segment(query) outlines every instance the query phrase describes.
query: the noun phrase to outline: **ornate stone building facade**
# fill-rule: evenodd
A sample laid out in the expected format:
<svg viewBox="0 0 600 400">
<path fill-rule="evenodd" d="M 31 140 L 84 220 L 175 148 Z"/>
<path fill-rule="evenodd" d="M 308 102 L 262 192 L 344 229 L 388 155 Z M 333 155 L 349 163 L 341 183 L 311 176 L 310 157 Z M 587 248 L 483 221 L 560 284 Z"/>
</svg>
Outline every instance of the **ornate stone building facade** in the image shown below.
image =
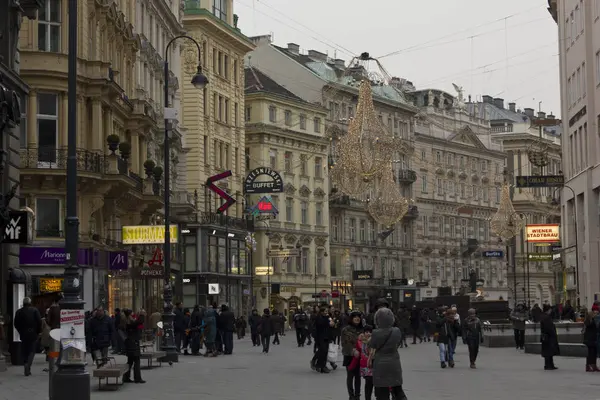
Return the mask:
<svg viewBox="0 0 600 400">
<path fill-rule="evenodd" d="M 246 168 L 250 170 L 260 167 L 268 167 L 281 174 L 284 184 L 284 192 L 269 195 L 278 212 L 275 219 L 256 223 L 256 236 L 257 250 L 252 257 L 254 266 L 272 267 L 273 276 L 260 276 L 261 286 L 255 286 L 258 309 L 268 307 L 270 290 L 268 282 L 280 284 L 280 293 L 270 295 L 270 304 L 281 312 L 311 305 L 315 301 L 313 295 L 330 290 L 329 250 L 329 210 L 327 199 L 329 180 L 327 172 L 327 159 L 329 148 L 329 141 L 325 134 L 326 108 L 306 102 L 290 92 L 257 68 L 250 67 L 245 70 L 246 106 L 245 110 L 246 126 Z M 267 259 L 266 250 L 297 249 L 300 256 L 287 259 L 277 258 Z M 247 196 L 248 207 L 253 207 L 261 199 L 261 195 Z"/>
<path fill-rule="evenodd" d="M 413 101 L 420 110 L 415 127 L 416 149 L 414 159 L 418 177 L 415 190 L 415 196 L 419 211 L 417 234 L 416 280 L 429 282 L 430 287 L 450 287 L 452 293 L 458 293 L 463 285 L 463 279 L 468 280 L 470 271 L 474 271 L 480 281 L 479 288 L 485 299 L 507 298 L 507 270 L 503 247 L 491 231 L 489 222 L 495 213 L 500 201 L 500 193 L 506 156 L 500 145 L 491 139 L 489 122 L 484 115 L 467 109 L 461 93 L 456 97 L 439 90 L 421 90 L 413 93 Z"/>
</svg>

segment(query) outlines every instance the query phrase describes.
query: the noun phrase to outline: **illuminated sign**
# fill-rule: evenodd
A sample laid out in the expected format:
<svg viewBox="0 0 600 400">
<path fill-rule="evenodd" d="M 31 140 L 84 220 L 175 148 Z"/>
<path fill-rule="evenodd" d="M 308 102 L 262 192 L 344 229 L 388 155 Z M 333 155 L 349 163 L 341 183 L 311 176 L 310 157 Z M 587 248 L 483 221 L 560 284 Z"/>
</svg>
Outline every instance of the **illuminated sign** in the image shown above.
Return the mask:
<svg viewBox="0 0 600 400">
<path fill-rule="evenodd" d="M 165 238 L 165 227 L 158 225 L 153 225 L 149 226 L 122 226 L 122 243 L 126 245 L 139 244 L 164 244 Z M 175 245 L 178 241 L 178 230 L 177 225 L 170 225 L 170 243 Z"/>
<path fill-rule="evenodd" d="M 255 268 L 255 275 L 258 276 L 263 276 L 272 275 L 273 273 L 273 267 L 262 266 L 258 266 L 256 267 Z"/>
<path fill-rule="evenodd" d="M 560 242 L 560 224 L 535 224 L 531 225 L 526 225 L 526 237 L 527 242 L 536 243 L 536 242 L 543 243 L 551 243 Z"/>
<path fill-rule="evenodd" d="M 39 289 L 40 293 L 48 293 L 61 292 L 64 279 L 62 278 L 48 278 L 40 277 L 39 284 Z"/>
<path fill-rule="evenodd" d="M 278 210 L 274 205 L 271 198 L 265 196 L 260 199 L 256 205 L 252 208 L 251 213 L 254 217 L 258 217 L 265 214 L 278 215 Z"/>
<path fill-rule="evenodd" d="M 249 194 L 272 193 L 279 193 L 283 192 L 283 181 L 280 174 L 272 169 L 267 167 L 260 167 L 249 172 L 244 183 L 244 192 Z M 257 179 L 262 176 L 266 177 L 269 179 L 265 181 L 257 181 Z"/>
<path fill-rule="evenodd" d="M 373 279 L 374 275 L 373 270 L 361 270 L 359 271 L 353 271 L 353 280 L 368 280 Z"/>
</svg>

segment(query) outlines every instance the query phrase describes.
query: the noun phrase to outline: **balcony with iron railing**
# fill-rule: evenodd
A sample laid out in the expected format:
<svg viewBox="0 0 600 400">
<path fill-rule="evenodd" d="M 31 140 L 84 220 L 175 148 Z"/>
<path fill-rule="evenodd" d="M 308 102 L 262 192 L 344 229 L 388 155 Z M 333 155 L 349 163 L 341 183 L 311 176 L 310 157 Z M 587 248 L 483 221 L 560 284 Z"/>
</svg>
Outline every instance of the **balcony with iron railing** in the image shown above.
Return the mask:
<svg viewBox="0 0 600 400">
<path fill-rule="evenodd" d="M 409 184 L 415 183 L 417 179 L 417 175 L 415 171 L 408 169 L 400 169 L 397 173 L 397 175 L 398 183 Z"/>
<path fill-rule="evenodd" d="M 404 219 L 407 220 L 413 220 L 418 218 L 419 217 L 419 213 L 418 206 L 414 205 L 410 205 L 409 204 L 407 213 L 404 215 Z"/>
<path fill-rule="evenodd" d="M 32 169 L 55 170 L 66 171 L 68 154 L 66 148 L 46 147 L 35 147 L 33 148 L 22 148 L 20 151 L 20 165 L 21 169 Z M 100 174 L 105 173 L 107 168 L 107 160 L 105 155 L 82 149 L 76 149 L 76 165 L 78 171 Z"/>
</svg>

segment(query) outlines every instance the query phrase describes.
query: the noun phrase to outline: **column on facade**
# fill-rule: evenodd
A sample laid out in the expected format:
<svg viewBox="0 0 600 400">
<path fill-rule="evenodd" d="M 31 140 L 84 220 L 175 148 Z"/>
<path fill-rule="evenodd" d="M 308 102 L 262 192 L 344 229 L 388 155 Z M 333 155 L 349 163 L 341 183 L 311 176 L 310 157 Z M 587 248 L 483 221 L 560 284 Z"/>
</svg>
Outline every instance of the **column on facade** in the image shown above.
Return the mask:
<svg viewBox="0 0 600 400">
<path fill-rule="evenodd" d="M 36 148 L 38 139 L 37 136 L 37 93 L 34 89 L 29 92 L 28 102 L 27 113 L 27 147 L 32 148 Z"/>
<path fill-rule="evenodd" d="M 144 161 L 140 160 L 143 159 L 143 153 L 140 147 L 140 141 L 139 135 L 137 130 L 133 130 L 131 133 L 131 168 L 133 172 L 140 175 L 141 169 L 140 163 Z"/>
<path fill-rule="evenodd" d="M 77 148 L 85 148 L 87 140 L 87 134 L 86 130 L 87 124 L 88 114 L 86 111 L 85 102 L 85 98 L 82 96 L 78 96 L 77 99 Z"/>
<path fill-rule="evenodd" d="M 103 137 L 104 128 L 103 125 L 103 113 L 101 99 L 99 98 L 94 98 L 92 101 L 92 142 L 90 148 L 93 151 L 102 151 L 104 146 L 103 145 L 104 138 Z"/>
<path fill-rule="evenodd" d="M 67 147 L 68 143 L 68 95 L 66 91 L 61 94 L 61 116 L 59 124 L 60 130 L 59 146 L 65 148 Z"/>
<path fill-rule="evenodd" d="M 106 137 L 107 137 L 114 133 L 113 119 L 112 114 L 112 110 L 109 106 L 108 108 L 106 108 L 104 116 L 105 116 L 105 120 L 106 132 L 105 131 Z"/>
<path fill-rule="evenodd" d="M 142 134 L 144 135 L 136 134 L 136 135 L 138 143 L 139 158 L 141 163 L 143 164 L 148 157 L 147 156 L 147 144 L 146 133 Z M 158 162 L 158 159 L 153 161 Z M 142 168 L 140 168 L 140 171 L 142 171 Z"/>
</svg>

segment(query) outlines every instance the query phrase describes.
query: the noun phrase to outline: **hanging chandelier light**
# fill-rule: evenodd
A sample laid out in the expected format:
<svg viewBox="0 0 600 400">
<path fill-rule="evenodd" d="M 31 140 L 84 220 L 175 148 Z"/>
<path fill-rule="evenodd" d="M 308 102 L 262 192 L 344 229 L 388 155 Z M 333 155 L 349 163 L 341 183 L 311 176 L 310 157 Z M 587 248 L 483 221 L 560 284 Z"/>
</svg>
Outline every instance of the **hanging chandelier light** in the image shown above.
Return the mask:
<svg viewBox="0 0 600 400">
<path fill-rule="evenodd" d="M 490 225 L 492 232 L 502 239 L 504 241 L 511 239 L 517 235 L 522 229 L 525 222 L 524 218 L 516 213 L 510 197 L 510 188 L 507 182 L 502 185 L 500 204 L 496 213 L 492 219 Z"/>
<path fill-rule="evenodd" d="M 377 183 L 376 187 L 372 191 L 373 195 L 369 200 L 367 206 L 368 211 L 375 221 L 383 225 L 387 228 L 391 228 L 404 217 L 408 210 L 409 206 L 408 200 L 402 196 L 398 185 L 394 180 L 391 163 L 388 163 Z"/>
</svg>

